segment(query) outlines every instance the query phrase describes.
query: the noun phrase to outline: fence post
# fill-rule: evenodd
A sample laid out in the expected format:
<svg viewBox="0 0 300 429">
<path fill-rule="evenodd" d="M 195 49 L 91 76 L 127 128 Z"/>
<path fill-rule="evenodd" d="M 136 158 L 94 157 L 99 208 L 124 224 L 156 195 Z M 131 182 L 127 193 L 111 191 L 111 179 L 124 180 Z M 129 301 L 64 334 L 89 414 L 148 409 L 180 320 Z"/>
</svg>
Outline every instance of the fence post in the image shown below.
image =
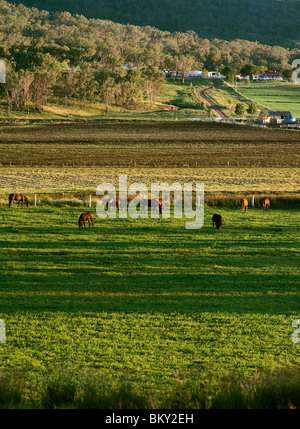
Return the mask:
<svg viewBox="0 0 300 429">
<path fill-rule="evenodd" d="M 255 198 L 253 195 L 252 197 L 252 207 L 254 207 L 255 202 Z"/>
<path fill-rule="evenodd" d="M 92 195 L 90 195 L 89 198 L 89 206 L 91 209 L 92 200 L 91 202 L 92 198 Z"/>
<path fill-rule="evenodd" d="M 36 206 L 37 202 L 37 196 L 38 195 L 34 194 L 34 206 Z"/>
</svg>

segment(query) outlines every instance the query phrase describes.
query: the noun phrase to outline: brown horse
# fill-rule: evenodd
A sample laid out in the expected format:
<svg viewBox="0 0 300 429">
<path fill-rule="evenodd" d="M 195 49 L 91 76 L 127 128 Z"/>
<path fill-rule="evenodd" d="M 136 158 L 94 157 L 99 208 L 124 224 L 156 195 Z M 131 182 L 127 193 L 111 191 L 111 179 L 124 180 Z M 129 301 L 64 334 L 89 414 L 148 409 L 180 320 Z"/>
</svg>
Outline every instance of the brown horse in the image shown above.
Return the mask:
<svg viewBox="0 0 300 429">
<path fill-rule="evenodd" d="M 262 208 L 266 210 L 269 210 L 270 208 L 270 202 L 268 198 L 264 197 L 262 200 Z"/>
<path fill-rule="evenodd" d="M 110 211 L 110 209 L 115 207 L 119 210 L 122 210 L 124 213 L 124 207 L 123 200 L 116 199 L 110 198 L 107 202 L 107 211 Z"/>
<path fill-rule="evenodd" d="M 161 213 L 165 210 L 168 203 L 168 198 L 164 198 L 166 199 L 159 199 L 159 203 L 161 207 Z"/>
<path fill-rule="evenodd" d="M 247 211 L 248 209 L 248 202 L 247 198 L 242 198 L 241 201 L 241 208 L 243 212 L 244 210 Z"/>
<path fill-rule="evenodd" d="M 212 220 L 213 226 L 213 228 L 216 223 L 216 228 L 220 230 L 223 222 L 223 219 L 221 215 L 219 214 L 214 214 Z"/>
<path fill-rule="evenodd" d="M 9 197 L 9 206 L 11 207 L 13 203 L 13 201 L 17 201 L 19 206 L 21 202 L 21 206 L 23 206 L 23 202 L 25 202 L 27 207 L 29 207 L 29 201 L 25 195 L 21 194 L 10 194 Z"/>
<path fill-rule="evenodd" d="M 94 218 L 92 213 L 90 212 L 86 212 L 88 213 L 82 213 L 79 218 L 78 221 L 79 228 L 80 228 L 84 227 L 82 226 L 83 224 L 85 228 L 85 222 L 88 221 L 90 228 L 90 222 L 94 227 Z"/>
</svg>

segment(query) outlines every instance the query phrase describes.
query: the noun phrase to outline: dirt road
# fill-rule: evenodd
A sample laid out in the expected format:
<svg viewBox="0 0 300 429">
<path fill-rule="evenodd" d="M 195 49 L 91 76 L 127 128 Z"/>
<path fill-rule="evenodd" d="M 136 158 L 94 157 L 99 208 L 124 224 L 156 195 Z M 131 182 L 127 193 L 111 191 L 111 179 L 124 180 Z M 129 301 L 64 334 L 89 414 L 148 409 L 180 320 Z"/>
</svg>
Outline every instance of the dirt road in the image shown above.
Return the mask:
<svg viewBox="0 0 300 429">
<path fill-rule="evenodd" d="M 206 95 L 205 93 L 209 88 L 210 87 L 202 89 L 199 92 L 199 94 L 212 108 L 222 119 L 227 119 L 227 116 L 222 113 L 218 108 L 218 106 L 211 101 Z"/>
</svg>

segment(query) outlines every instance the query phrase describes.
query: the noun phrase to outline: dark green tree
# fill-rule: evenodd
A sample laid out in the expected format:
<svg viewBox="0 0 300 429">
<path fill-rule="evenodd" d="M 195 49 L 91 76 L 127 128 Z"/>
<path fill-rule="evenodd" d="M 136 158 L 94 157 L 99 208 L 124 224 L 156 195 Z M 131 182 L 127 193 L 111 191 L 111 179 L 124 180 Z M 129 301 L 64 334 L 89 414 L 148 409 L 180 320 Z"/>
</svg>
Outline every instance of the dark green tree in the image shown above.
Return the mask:
<svg viewBox="0 0 300 429">
<path fill-rule="evenodd" d="M 244 116 L 246 112 L 247 106 L 243 103 L 237 103 L 236 107 L 235 108 L 235 114 L 238 116 Z"/>
<path fill-rule="evenodd" d="M 251 115 L 256 115 L 258 111 L 257 105 L 255 103 L 251 102 L 248 107 L 247 112 Z"/>
</svg>

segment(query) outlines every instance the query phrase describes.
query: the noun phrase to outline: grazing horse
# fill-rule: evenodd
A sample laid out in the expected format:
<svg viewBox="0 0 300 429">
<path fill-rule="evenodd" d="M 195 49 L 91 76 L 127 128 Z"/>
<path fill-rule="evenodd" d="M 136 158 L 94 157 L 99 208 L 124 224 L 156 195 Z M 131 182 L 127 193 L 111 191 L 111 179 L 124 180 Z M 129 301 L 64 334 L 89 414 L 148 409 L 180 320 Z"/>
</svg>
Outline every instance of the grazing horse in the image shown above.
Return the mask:
<svg viewBox="0 0 300 429">
<path fill-rule="evenodd" d="M 21 202 L 21 206 L 23 206 L 23 202 L 25 202 L 27 207 L 29 207 L 29 201 L 25 195 L 21 194 L 10 194 L 9 197 L 9 206 L 11 207 L 13 203 L 13 201 L 17 201 L 19 206 Z"/>
<path fill-rule="evenodd" d="M 241 208 L 243 212 L 244 210 L 247 211 L 248 209 L 248 202 L 247 198 L 242 198 L 241 201 Z"/>
<path fill-rule="evenodd" d="M 212 220 L 213 226 L 214 228 L 214 224 L 216 224 L 216 228 L 220 230 L 223 222 L 223 219 L 221 215 L 219 214 L 214 214 Z"/>
<path fill-rule="evenodd" d="M 262 208 L 266 210 L 269 210 L 270 208 L 270 202 L 268 198 L 264 197 L 262 200 Z"/>
<path fill-rule="evenodd" d="M 166 199 L 161 199 L 160 198 L 159 203 L 161 206 L 161 213 L 165 210 L 168 203 L 168 198 L 164 198 Z"/>
<path fill-rule="evenodd" d="M 83 224 L 85 228 L 85 222 L 88 221 L 90 228 L 90 222 L 94 227 L 94 218 L 92 213 L 90 212 L 86 212 L 88 213 L 82 213 L 79 218 L 78 221 L 79 228 L 80 228 L 84 227 L 82 226 Z"/>
<path fill-rule="evenodd" d="M 121 209 L 124 213 L 124 209 L 123 202 L 118 199 L 116 199 L 110 198 L 107 202 L 107 211 L 110 211 L 110 209 L 115 207 L 120 210 Z"/>
</svg>

